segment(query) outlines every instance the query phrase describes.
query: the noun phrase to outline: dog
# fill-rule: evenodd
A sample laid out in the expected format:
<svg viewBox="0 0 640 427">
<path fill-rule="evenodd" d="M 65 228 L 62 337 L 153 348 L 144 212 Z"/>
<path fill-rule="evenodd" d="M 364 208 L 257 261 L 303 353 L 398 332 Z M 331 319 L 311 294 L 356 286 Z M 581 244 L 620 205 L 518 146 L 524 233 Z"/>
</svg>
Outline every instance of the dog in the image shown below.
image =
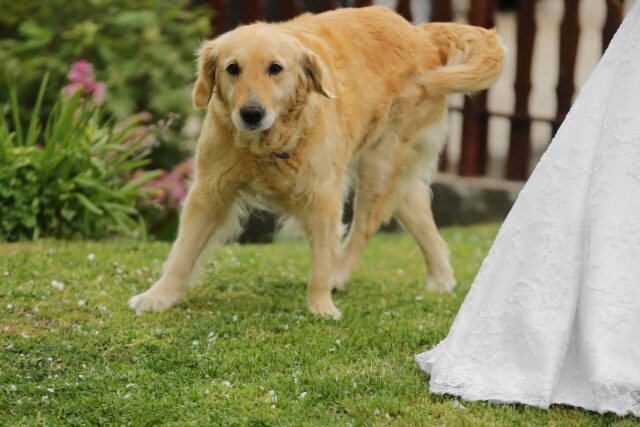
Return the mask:
<svg viewBox="0 0 640 427">
<path fill-rule="evenodd" d="M 332 299 L 332 289 L 343 290 L 362 250 L 381 224 L 395 217 L 417 241 L 428 268 L 427 290 L 449 292 L 456 286 L 447 246 L 434 224 L 429 187 L 446 137 L 447 94 L 473 92 L 487 88 L 499 77 L 504 61 L 504 49 L 495 31 L 456 23 L 431 23 L 414 26 L 388 8 L 374 6 L 365 8 L 346 8 L 315 15 L 307 14 L 283 23 L 259 23 L 243 26 L 203 43 L 198 55 L 197 76 L 192 95 L 195 107 L 207 109 L 196 151 L 195 178 L 181 213 L 178 235 L 159 280 L 147 291 L 131 298 L 128 305 L 137 313 L 164 310 L 181 301 L 197 260 L 209 242 L 223 243 L 238 233 L 248 206 L 264 204 L 299 224 L 311 244 L 312 264 L 307 290 L 308 309 L 313 313 L 339 318 L 341 314 Z M 343 202 L 350 188 L 355 191 L 353 219 L 344 245 L 340 251 Z"/>
</svg>

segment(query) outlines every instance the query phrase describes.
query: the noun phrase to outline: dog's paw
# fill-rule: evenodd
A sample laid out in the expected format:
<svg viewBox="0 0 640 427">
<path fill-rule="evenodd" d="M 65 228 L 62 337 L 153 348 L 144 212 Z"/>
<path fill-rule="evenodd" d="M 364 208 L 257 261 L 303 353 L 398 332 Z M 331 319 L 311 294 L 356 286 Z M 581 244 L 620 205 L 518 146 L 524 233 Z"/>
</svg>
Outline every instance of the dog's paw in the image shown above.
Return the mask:
<svg viewBox="0 0 640 427">
<path fill-rule="evenodd" d="M 320 300 L 309 302 L 308 307 L 310 312 L 317 315 L 330 317 L 335 320 L 341 319 L 342 313 L 338 309 L 333 302 L 330 297 L 328 298 L 324 298 Z"/>
<path fill-rule="evenodd" d="M 149 290 L 141 294 L 131 297 L 128 302 L 128 306 L 138 314 L 146 311 L 155 312 L 160 312 L 168 309 L 178 303 L 181 298 L 181 294 L 172 294 L 164 292 L 159 292 L 150 288 Z"/>
<path fill-rule="evenodd" d="M 454 289 L 456 285 L 456 281 L 452 273 L 444 276 L 436 278 L 436 277 L 429 275 L 426 282 L 426 291 L 445 292 L 450 292 Z"/>
</svg>

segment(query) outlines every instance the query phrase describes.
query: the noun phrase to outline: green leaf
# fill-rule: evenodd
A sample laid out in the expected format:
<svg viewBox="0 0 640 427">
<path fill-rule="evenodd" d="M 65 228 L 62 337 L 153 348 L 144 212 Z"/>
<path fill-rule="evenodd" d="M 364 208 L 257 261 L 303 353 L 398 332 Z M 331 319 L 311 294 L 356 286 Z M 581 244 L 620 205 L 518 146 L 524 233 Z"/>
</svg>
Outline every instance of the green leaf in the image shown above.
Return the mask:
<svg viewBox="0 0 640 427">
<path fill-rule="evenodd" d="M 138 211 L 134 208 L 133 207 L 114 203 L 106 202 L 103 204 L 105 209 L 110 210 L 120 211 L 131 215 L 138 215 Z"/>
<path fill-rule="evenodd" d="M 13 134 L 9 132 L 8 125 L 4 116 L 0 116 L 0 165 L 3 165 L 9 161 L 9 152 L 13 147 Z"/>
<path fill-rule="evenodd" d="M 148 159 L 143 159 L 141 160 L 126 162 L 122 164 L 118 167 L 119 171 L 124 172 L 126 172 L 141 168 L 146 165 L 149 164 L 150 160 Z"/>
<path fill-rule="evenodd" d="M 87 197 L 80 193 L 76 193 L 75 196 L 78 201 L 87 209 L 97 215 L 102 216 L 104 212 L 92 203 Z"/>
<path fill-rule="evenodd" d="M 32 111 L 28 130 L 27 134 L 26 145 L 29 146 L 35 145 L 40 131 L 38 127 L 40 119 L 40 113 L 44 96 L 45 91 L 49 77 L 49 73 L 47 72 L 42 80 L 39 91 L 36 103 Z"/>
<path fill-rule="evenodd" d="M 72 131 L 72 123 L 74 114 L 78 108 L 82 91 L 78 90 L 77 92 L 65 101 L 64 98 L 60 98 L 61 102 L 61 108 L 60 113 L 56 120 L 50 140 L 46 142 L 45 149 L 52 150 L 57 145 L 61 145 L 61 142 L 67 138 L 64 137 Z"/>
<path fill-rule="evenodd" d="M 159 176 L 163 172 L 159 171 L 152 171 L 146 173 L 139 177 L 130 181 L 122 187 L 125 190 L 130 190 L 135 189 Z"/>
<path fill-rule="evenodd" d="M 15 84 L 9 83 L 10 108 L 12 116 L 15 132 L 16 143 L 19 145 L 24 145 L 23 135 L 18 102 L 17 92 Z"/>
<path fill-rule="evenodd" d="M 125 195 L 117 191 L 112 190 L 106 186 L 103 182 L 80 176 L 77 176 L 72 179 L 81 187 L 88 189 L 94 190 L 99 193 L 109 196 L 113 200 L 125 200 Z"/>
</svg>

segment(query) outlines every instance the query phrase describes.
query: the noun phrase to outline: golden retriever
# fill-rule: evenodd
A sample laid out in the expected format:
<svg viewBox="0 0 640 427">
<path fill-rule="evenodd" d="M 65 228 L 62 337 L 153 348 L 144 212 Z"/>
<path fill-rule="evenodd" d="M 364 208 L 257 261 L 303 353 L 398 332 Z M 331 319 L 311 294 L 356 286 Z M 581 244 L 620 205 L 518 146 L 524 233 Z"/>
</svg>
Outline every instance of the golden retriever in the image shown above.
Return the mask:
<svg viewBox="0 0 640 427">
<path fill-rule="evenodd" d="M 208 109 L 197 147 L 195 177 L 181 214 L 179 232 L 159 280 L 147 291 L 130 299 L 129 306 L 138 313 L 145 311 L 162 311 L 176 304 L 183 297 L 196 262 L 209 242 L 222 243 L 237 234 L 247 205 L 265 204 L 299 224 L 311 243 L 312 265 L 306 293 L 309 311 L 338 318 L 340 314 L 332 299 L 332 288 L 343 289 L 366 243 L 383 222 L 395 216 L 418 243 L 428 267 L 427 290 L 450 291 L 456 285 L 446 243 L 439 234 L 432 216 L 429 187 L 446 137 L 447 94 L 485 89 L 499 77 L 504 59 L 502 43 L 494 31 L 451 23 L 433 23 L 415 26 L 385 7 L 347 8 L 315 15 L 306 14 L 285 23 L 245 25 L 203 44 L 199 52 L 197 79 L 192 93 L 195 107 Z M 342 230 L 341 217 L 345 195 L 352 184 L 355 190 L 354 217 L 342 250 L 338 250 Z"/>
</svg>

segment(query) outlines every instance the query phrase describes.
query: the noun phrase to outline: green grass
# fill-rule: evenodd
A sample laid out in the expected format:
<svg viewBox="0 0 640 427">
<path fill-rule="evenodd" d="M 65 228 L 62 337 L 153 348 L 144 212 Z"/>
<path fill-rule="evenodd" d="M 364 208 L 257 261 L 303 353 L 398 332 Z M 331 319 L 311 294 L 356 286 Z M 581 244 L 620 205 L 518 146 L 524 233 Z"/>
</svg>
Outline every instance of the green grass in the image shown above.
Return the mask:
<svg viewBox="0 0 640 427">
<path fill-rule="evenodd" d="M 377 235 L 363 256 L 347 291 L 334 296 L 344 315 L 340 322 L 313 317 L 305 310 L 305 281 L 310 260 L 305 242 L 289 242 L 266 245 L 230 245 L 216 252 L 201 285 L 191 288 L 185 301 L 169 312 L 136 316 L 125 306 L 128 297 L 149 287 L 169 250 L 169 244 L 124 241 L 100 242 L 45 242 L 0 244 L 0 424 L 7 425 L 319 425 L 585 425 L 635 425 L 636 420 L 557 406 L 548 411 L 523 406 L 470 403 L 428 393 L 428 377 L 414 364 L 413 355 L 431 347 L 444 337 L 497 230 L 495 226 L 444 229 L 459 284 L 452 296 L 424 292 L 425 273 L 421 255 L 411 239 L 403 235 Z M 51 285 L 53 280 L 65 283 L 62 291 Z"/>
</svg>

